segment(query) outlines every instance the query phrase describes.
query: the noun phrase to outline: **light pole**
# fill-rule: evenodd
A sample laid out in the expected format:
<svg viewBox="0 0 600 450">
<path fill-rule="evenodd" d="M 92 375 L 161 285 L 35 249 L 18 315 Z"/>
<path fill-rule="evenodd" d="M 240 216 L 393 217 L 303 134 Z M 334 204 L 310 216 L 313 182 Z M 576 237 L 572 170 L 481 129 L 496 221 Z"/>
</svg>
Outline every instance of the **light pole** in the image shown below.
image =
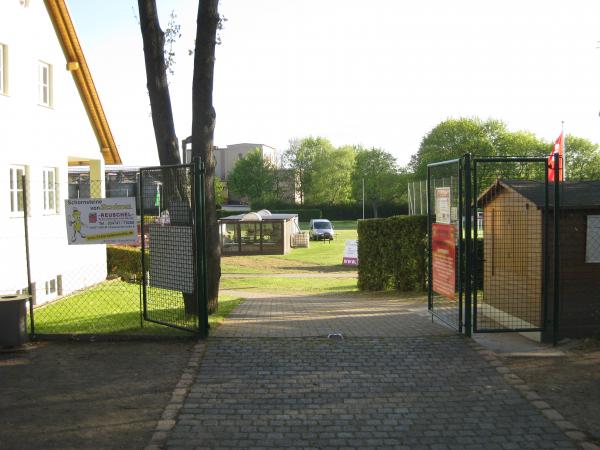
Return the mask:
<svg viewBox="0 0 600 450">
<path fill-rule="evenodd" d="M 365 181 L 363 176 L 362 181 L 362 218 L 364 221 L 365 217 Z"/>
</svg>

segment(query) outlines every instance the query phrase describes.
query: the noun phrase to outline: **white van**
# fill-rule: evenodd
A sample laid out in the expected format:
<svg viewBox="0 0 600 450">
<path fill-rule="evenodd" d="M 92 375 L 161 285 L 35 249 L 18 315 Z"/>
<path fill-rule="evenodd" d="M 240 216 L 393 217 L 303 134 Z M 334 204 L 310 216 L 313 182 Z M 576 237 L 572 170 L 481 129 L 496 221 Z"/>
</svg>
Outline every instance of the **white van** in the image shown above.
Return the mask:
<svg viewBox="0 0 600 450">
<path fill-rule="evenodd" d="M 335 235 L 332 223 L 326 219 L 311 219 L 309 225 L 309 236 L 311 240 L 333 240 Z"/>
</svg>

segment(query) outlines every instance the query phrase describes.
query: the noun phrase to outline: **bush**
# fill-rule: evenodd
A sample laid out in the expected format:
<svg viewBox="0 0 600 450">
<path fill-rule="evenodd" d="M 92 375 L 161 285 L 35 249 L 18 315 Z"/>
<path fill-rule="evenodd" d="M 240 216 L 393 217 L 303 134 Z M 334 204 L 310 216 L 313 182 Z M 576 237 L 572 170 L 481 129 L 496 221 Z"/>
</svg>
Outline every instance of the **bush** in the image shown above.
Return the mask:
<svg viewBox="0 0 600 450">
<path fill-rule="evenodd" d="M 358 223 L 358 253 L 359 257 L 358 278 L 358 289 L 373 291 L 391 289 L 403 291 L 425 290 L 427 277 L 427 216 L 394 216 L 389 218 L 361 220 Z"/>
<path fill-rule="evenodd" d="M 139 247 L 119 246 L 107 246 L 107 266 L 108 274 L 118 276 L 127 281 L 134 279 L 142 279 L 141 249 Z"/>
</svg>

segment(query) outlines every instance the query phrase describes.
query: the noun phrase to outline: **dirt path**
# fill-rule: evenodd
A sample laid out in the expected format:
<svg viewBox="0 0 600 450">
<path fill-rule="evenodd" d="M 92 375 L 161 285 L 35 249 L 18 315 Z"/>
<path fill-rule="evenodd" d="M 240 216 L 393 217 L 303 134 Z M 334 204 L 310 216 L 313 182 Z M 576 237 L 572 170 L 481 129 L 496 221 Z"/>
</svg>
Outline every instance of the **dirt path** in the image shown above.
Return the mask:
<svg viewBox="0 0 600 450">
<path fill-rule="evenodd" d="M 189 358 L 193 341 L 186 340 L 164 342 L 45 342 L 31 345 L 27 351 L 15 353 L 0 352 L 0 447 L 8 449 L 127 449 L 144 448 L 151 437 L 157 423 Z"/>
</svg>

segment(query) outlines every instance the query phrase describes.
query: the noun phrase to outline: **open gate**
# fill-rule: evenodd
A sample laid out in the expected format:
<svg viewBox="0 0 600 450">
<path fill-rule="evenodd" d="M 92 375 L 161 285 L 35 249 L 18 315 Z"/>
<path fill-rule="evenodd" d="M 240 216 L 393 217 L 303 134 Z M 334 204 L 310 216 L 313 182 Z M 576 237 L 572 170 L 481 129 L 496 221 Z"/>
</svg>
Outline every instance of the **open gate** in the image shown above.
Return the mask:
<svg viewBox="0 0 600 450">
<path fill-rule="evenodd" d="M 551 323 L 556 327 L 556 321 L 549 320 L 549 297 L 553 296 L 552 318 L 558 307 L 558 241 L 559 222 L 553 211 L 559 211 L 559 199 L 555 184 L 548 182 L 547 158 L 515 157 L 475 158 L 466 155 L 461 158 L 428 165 L 427 192 L 428 196 L 429 256 L 429 309 L 432 315 L 458 331 L 470 336 L 472 332 L 544 332 Z"/>
<path fill-rule="evenodd" d="M 197 333 L 204 337 L 208 335 L 206 276 L 204 205 L 204 172 L 200 161 L 196 160 L 193 164 L 141 168 L 139 180 L 139 199 L 142 235 L 142 270 L 143 278 L 142 301 L 144 320 Z"/>
</svg>

